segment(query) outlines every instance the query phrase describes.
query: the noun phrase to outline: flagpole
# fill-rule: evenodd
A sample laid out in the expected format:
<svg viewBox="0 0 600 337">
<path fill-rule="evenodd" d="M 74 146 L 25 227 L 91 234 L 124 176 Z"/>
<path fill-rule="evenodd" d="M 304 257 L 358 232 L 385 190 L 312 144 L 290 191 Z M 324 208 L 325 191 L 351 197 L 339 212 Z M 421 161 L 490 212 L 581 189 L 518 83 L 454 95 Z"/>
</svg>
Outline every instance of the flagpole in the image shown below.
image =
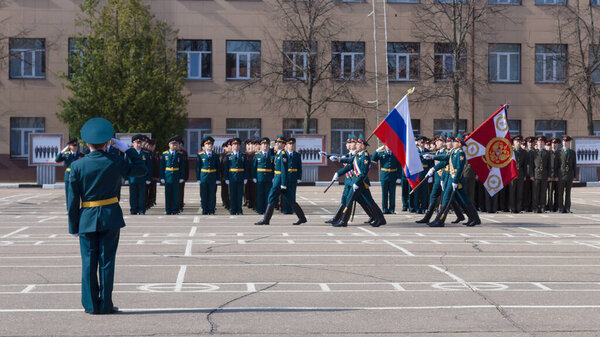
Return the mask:
<svg viewBox="0 0 600 337">
<path fill-rule="evenodd" d="M 404 100 L 407 96 L 414 93 L 415 89 L 415 87 L 413 87 L 409 89 L 408 88 L 407 92 L 400 101 Z M 368 144 L 368 142 L 372 137 L 374 135 L 373 131 L 370 136 L 369 136 L 366 141 Z M 377 129 L 376 127 L 374 130 Z M 389 114 L 389 111 L 388 112 Z"/>
</svg>

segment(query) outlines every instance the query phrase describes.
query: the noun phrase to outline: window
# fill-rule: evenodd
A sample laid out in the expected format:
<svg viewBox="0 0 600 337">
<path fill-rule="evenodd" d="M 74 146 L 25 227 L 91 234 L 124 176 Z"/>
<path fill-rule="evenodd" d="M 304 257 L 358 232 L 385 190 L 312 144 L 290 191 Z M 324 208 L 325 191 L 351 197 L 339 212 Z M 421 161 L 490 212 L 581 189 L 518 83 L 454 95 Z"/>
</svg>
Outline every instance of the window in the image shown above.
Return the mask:
<svg viewBox="0 0 600 337">
<path fill-rule="evenodd" d="M 201 151 L 201 142 L 204 137 L 212 131 L 211 126 L 211 119 L 205 118 L 190 118 L 188 121 L 188 126 L 184 132 L 186 151 L 191 155 Z"/>
<path fill-rule="evenodd" d="M 229 80 L 239 80 L 256 79 L 260 77 L 261 70 L 260 57 L 260 41 L 226 41 L 226 78 Z"/>
<path fill-rule="evenodd" d="M 593 125 L 594 135 L 596 136 L 600 136 L 600 120 L 595 120 L 593 121 Z"/>
<path fill-rule="evenodd" d="M 592 79 L 593 77 L 595 83 L 600 83 L 600 48 L 596 45 L 591 45 L 590 48 L 590 63 L 594 63 L 594 67 L 592 69 Z M 596 55 L 596 57 L 594 57 L 594 52 Z"/>
<path fill-rule="evenodd" d="M 466 0 L 435 0 L 436 3 L 450 4 L 455 3 L 465 3 L 468 1 Z"/>
<path fill-rule="evenodd" d="M 387 48 L 388 58 L 388 73 L 390 81 L 415 81 L 419 79 L 419 55 L 420 47 L 419 43 L 400 43 L 388 42 Z"/>
<path fill-rule="evenodd" d="M 567 47 L 566 45 L 551 44 L 539 44 L 535 46 L 535 79 L 537 83 L 561 83 L 565 81 L 566 75 L 566 61 L 567 55 L 566 51 Z"/>
<path fill-rule="evenodd" d="M 10 58 L 10 79 L 23 78 L 45 78 L 45 39 L 21 38 L 9 38 Z"/>
<path fill-rule="evenodd" d="M 566 133 L 566 121 L 562 120 L 535 120 L 535 135 L 542 135 L 548 138 L 555 137 L 560 137 Z"/>
<path fill-rule="evenodd" d="M 283 41 L 284 61 L 284 80 L 306 80 L 307 78 L 308 70 L 310 70 L 313 77 L 316 75 L 316 65 L 317 45 L 316 41 L 311 47 L 310 50 L 299 41 Z"/>
<path fill-rule="evenodd" d="M 600 6 L 600 0 L 591 0 L 591 5 L 594 6 Z"/>
<path fill-rule="evenodd" d="M 454 59 L 454 52 L 455 46 L 451 43 L 436 43 L 434 46 L 434 77 L 437 81 L 450 79 L 453 75 L 455 71 L 461 71 L 462 69 L 466 69 L 466 58 L 464 57 L 464 53 L 461 53 L 460 59 L 457 64 Z"/>
<path fill-rule="evenodd" d="M 304 118 L 284 118 L 283 121 L 283 133 L 284 137 L 291 137 L 295 135 L 304 134 L 304 126 L 303 128 Z M 310 118 L 309 121 L 309 134 L 317 134 L 317 119 Z"/>
<path fill-rule="evenodd" d="M 355 80 L 362 79 L 364 75 L 364 68 L 365 46 L 365 42 L 332 42 L 332 71 L 335 78 L 342 80 Z"/>
<path fill-rule="evenodd" d="M 85 44 L 85 39 L 83 38 L 69 38 L 68 42 L 69 44 L 68 49 L 69 47 L 68 53 L 69 57 L 82 57 L 84 52 L 83 47 Z M 74 72 L 74 71 L 71 64 L 71 60 L 69 60 L 68 63 L 68 76 L 70 77 Z M 80 62 L 81 66 L 84 63 L 81 63 L 84 60 L 80 60 Z"/>
<path fill-rule="evenodd" d="M 386 2 L 391 3 L 418 3 L 421 1 L 419 0 L 389 0 Z"/>
<path fill-rule="evenodd" d="M 489 78 L 491 82 L 520 82 L 520 52 L 521 46 L 518 44 L 489 44 Z"/>
<path fill-rule="evenodd" d="M 178 57 L 187 63 L 187 74 L 186 79 L 195 80 L 207 80 L 212 78 L 212 40 L 178 40 Z"/>
<path fill-rule="evenodd" d="M 261 136 L 261 119 L 247 118 L 227 118 L 226 123 L 226 133 L 236 134 L 243 142 L 247 139 L 259 139 Z"/>
<path fill-rule="evenodd" d="M 434 136 L 438 136 L 443 132 L 449 134 L 453 134 L 453 125 L 454 119 L 434 119 Z M 467 119 L 459 119 L 458 128 L 458 132 L 462 134 L 465 133 L 467 125 Z"/>
<path fill-rule="evenodd" d="M 10 117 L 10 153 L 11 157 L 27 157 L 29 153 L 29 133 L 41 133 L 45 132 L 45 119 L 42 117 Z"/>
<path fill-rule="evenodd" d="M 566 0 L 535 0 L 535 4 L 538 5 L 566 5 Z"/>
<path fill-rule="evenodd" d="M 415 135 L 420 134 L 421 130 L 420 125 L 420 120 L 418 119 L 411 119 L 411 121 L 413 132 Z"/>
<path fill-rule="evenodd" d="M 357 135 L 364 134 L 365 124 L 365 119 L 331 119 L 331 153 L 336 154 L 342 154 L 347 153 L 346 146 L 345 146 L 348 135 L 353 134 Z"/>
<path fill-rule="evenodd" d="M 489 0 L 489 4 L 498 5 L 521 5 L 521 1 L 519 0 Z"/>
<path fill-rule="evenodd" d="M 509 118 L 508 122 L 509 132 L 511 137 L 518 136 L 516 135 L 521 135 L 521 120 L 510 120 Z"/>
</svg>

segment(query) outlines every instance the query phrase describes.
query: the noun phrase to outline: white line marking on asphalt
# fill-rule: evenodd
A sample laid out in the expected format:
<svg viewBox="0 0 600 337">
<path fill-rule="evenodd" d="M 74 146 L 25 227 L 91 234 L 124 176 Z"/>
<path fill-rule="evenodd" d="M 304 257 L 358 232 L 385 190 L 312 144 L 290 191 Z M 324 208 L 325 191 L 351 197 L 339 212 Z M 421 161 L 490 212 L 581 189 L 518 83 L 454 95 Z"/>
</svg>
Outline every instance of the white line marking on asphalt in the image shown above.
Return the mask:
<svg viewBox="0 0 600 337">
<path fill-rule="evenodd" d="M 319 284 L 321 291 L 328 292 L 332 291 L 331 290 L 329 286 L 325 283 L 319 283 Z"/>
<path fill-rule="evenodd" d="M 307 201 L 311 204 L 315 206 L 318 206 L 318 204 L 311 200 L 307 198 L 300 195 L 298 195 L 299 198 L 303 200 Z"/>
<path fill-rule="evenodd" d="M 560 236 L 553 234 L 544 232 L 531 229 L 523 227 L 519 227 L 519 229 L 520 229 L 536 233 L 541 234 L 545 236 L 556 237 L 556 238 Z"/>
<path fill-rule="evenodd" d="M 237 243 L 240 244 L 246 244 L 246 241 L 244 240 L 237 240 Z"/>
<path fill-rule="evenodd" d="M 287 243 L 290 244 L 295 244 L 295 241 L 293 240 L 287 240 Z"/>
<path fill-rule="evenodd" d="M 430 240 L 432 243 L 440 245 L 442 244 L 440 241 L 436 240 Z"/>
<path fill-rule="evenodd" d="M 405 291 L 405 288 L 403 287 L 398 283 L 391 283 L 391 284 L 394 288 L 395 289 L 399 291 Z"/>
<path fill-rule="evenodd" d="M 57 216 L 50 216 L 52 217 L 45 218 L 38 221 L 38 223 L 43 223 L 43 222 L 57 218 Z"/>
<path fill-rule="evenodd" d="M 20 292 L 22 293 L 28 293 L 36 287 L 36 285 L 29 285 Z"/>
<path fill-rule="evenodd" d="M 373 236 L 378 236 L 380 235 L 376 233 L 365 228 L 361 227 L 356 227 L 359 229 Z"/>
<path fill-rule="evenodd" d="M 600 221 L 600 219 L 593 218 L 580 215 L 574 214 L 572 214 L 573 216 L 583 219 L 595 221 Z M 595 216 L 594 214 L 593 216 Z"/>
<path fill-rule="evenodd" d="M 135 243 L 138 245 L 144 244 L 145 240 L 139 240 Z"/>
<path fill-rule="evenodd" d="M 38 196 L 37 194 L 32 196 L 27 197 L 17 200 L 17 202 L 20 202 L 25 201 L 36 197 Z"/>
<path fill-rule="evenodd" d="M 332 214 L 332 212 L 324 208 L 322 208 L 320 209 L 329 214 Z"/>
<path fill-rule="evenodd" d="M 181 292 L 181 291 L 183 284 L 187 267 L 186 265 L 181 265 L 180 268 L 177 278 L 175 286 L 175 292 Z"/>
<path fill-rule="evenodd" d="M 195 216 L 193 220 L 193 223 L 200 223 L 200 218 L 199 216 Z"/>
<path fill-rule="evenodd" d="M 257 291 L 256 286 L 256 284 L 254 283 L 248 283 L 246 284 L 247 290 L 247 292 L 255 292 Z"/>
<path fill-rule="evenodd" d="M 539 282 L 532 282 L 532 284 L 536 286 L 545 291 L 552 291 L 552 289 L 546 286 Z"/>
<path fill-rule="evenodd" d="M 188 235 L 190 237 L 194 237 L 196 233 L 197 229 L 196 225 L 195 227 L 194 225 L 190 230 L 190 231 Z"/>
<path fill-rule="evenodd" d="M 494 219 L 493 219 L 489 216 L 480 216 L 482 219 L 496 223 L 500 223 L 502 222 Z"/>
<path fill-rule="evenodd" d="M 406 249 L 395 244 L 387 240 L 384 240 L 382 241 L 389 245 L 405 253 L 405 255 L 410 256 L 415 256 L 415 255 Z"/>
<path fill-rule="evenodd" d="M 187 240 L 186 248 L 185 251 L 184 256 L 192 256 L 192 240 Z"/>
<path fill-rule="evenodd" d="M 27 226 L 23 227 L 10 233 L 4 235 L 0 238 L 7 238 L 13 235 L 25 230 L 29 228 L 30 227 Z"/>
<path fill-rule="evenodd" d="M 600 249 L 600 247 L 595 245 L 583 242 L 575 241 L 575 243 L 579 243 L 578 244 L 594 248 L 599 249 Z"/>
<path fill-rule="evenodd" d="M 451 278 L 455 281 L 461 283 L 466 283 L 466 281 L 454 274 L 446 270 L 435 265 L 429 265 L 429 267 L 430 267 L 441 272 Z"/>
</svg>

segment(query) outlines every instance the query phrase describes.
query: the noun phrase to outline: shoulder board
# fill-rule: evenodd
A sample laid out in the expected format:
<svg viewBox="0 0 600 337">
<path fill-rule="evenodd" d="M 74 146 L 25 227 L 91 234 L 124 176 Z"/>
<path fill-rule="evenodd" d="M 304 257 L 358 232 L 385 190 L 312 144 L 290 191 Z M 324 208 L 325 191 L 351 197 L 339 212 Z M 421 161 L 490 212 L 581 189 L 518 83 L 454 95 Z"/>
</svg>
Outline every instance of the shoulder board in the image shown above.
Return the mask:
<svg viewBox="0 0 600 337">
<path fill-rule="evenodd" d="M 163 154 L 168 154 L 168 151 L 164 151 L 164 152 L 161 153 Z"/>
<path fill-rule="evenodd" d="M 383 152 L 386 150 L 382 149 L 378 149 L 380 150 L 377 150 L 377 152 Z"/>
<path fill-rule="evenodd" d="M 183 152 L 179 150 L 177 150 L 177 153 L 182 154 L 183 154 Z"/>
<path fill-rule="evenodd" d="M 256 155 L 261 153 L 262 152 L 258 151 L 254 153 Z"/>
<path fill-rule="evenodd" d="M 365 150 L 364 154 L 365 156 L 369 156 L 369 155 L 368 151 Z"/>
<path fill-rule="evenodd" d="M 71 152 L 70 151 L 66 151 L 66 152 L 63 153 L 65 154 L 71 154 Z"/>
<path fill-rule="evenodd" d="M 458 152 L 461 153 L 459 152 L 464 152 L 462 148 L 460 148 L 456 151 Z"/>
<path fill-rule="evenodd" d="M 200 152 L 197 153 L 199 154 L 204 154 L 204 151 L 200 151 Z"/>
<path fill-rule="evenodd" d="M 281 154 L 285 154 L 286 153 L 283 149 L 281 152 Z"/>
</svg>

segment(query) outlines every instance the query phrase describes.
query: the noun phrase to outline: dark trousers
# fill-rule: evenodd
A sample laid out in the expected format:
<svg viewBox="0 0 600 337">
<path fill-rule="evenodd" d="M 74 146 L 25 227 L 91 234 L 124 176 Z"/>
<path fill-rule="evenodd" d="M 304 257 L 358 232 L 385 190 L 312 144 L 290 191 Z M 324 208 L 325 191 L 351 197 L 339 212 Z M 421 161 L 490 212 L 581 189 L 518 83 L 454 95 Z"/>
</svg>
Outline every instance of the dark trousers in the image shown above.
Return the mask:
<svg viewBox="0 0 600 337">
<path fill-rule="evenodd" d="M 384 213 L 390 212 L 394 212 L 395 210 L 396 180 L 394 179 L 381 180 L 382 192 L 382 209 Z"/>
<path fill-rule="evenodd" d="M 406 179 L 402 179 L 401 182 L 401 190 L 402 206 L 403 210 L 405 210 L 409 208 L 409 199 L 410 187 L 408 182 Z"/>
<path fill-rule="evenodd" d="M 200 193 L 202 210 L 203 214 L 211 213 L 215 213 L 216 203 L 216 181 L 211 182 L 203 183 L 200 184 Z"/>
<path fill-rule="evenodd" d="M 256 208 L 258 213 L 263 214 L 266 210 L 269 192 L 272 186 L 272 180 L 268 180 L 268 181 L 261 182 L 257 182 L 257 206 Z"/>
<path fill-rule="evenodd" d="M 244 182 L 230 182 L 229 186 L 230 204 L 230 214 L 242 214 L 242 206 L 244 186 Z"/>
<path fill-rule="evenodd" d="M 533 181 L 533 185 L 532 206 L 534 211 L 539 210 L 544 210 L 546 204 L 547 184 L 548 184 L 547 180 L 540 180 L 536 179 Z"/>
<path fill-rule="evenodd" d="M 177 183 L 165 183 L 165 207 L 166 213 L 179 213 L 179 209 L 178 200 L 179 192 L 178 192 L 180 183 L 176 182 Z"/>
<path fill-rule="evenodd" d="M 221 180 L 221 196 L 223 207 L 226 209 L 230 209 L 230 203 L 229 190 L 228 186 L 225 182 L 225 180 Z"/>
<path fill-rule="evenodd" d="M 129 190 L 130 194 L 129 198 L 130 208 L 130 213 L 133 214 L 141 213 L 145 213 L 145 209 L 146 203 L 145 204 L 146 190 L 146 186 L 144 181 L 141 182 L 129 183 Z"/>
<path fill-rule="evenodd" d="M 570 211 L 571 203 L 571 191 L 573 182 L 569 180 L 570 181 L 564 180 L 559 180 L 558 185 L 557 202 L 558 200 L 558 211 Z"/>
<path fill-rule="evenodd" d="M 526 211 L 531 211 L 533 206 L 533 182 L 529 179 L 531 178 L 527 177 L 524 182 L 523 185 L 523 195 L 522 208 Z"/>
<path fill-rule="evenodd" d="M 491 213 L 496 213 L 498 210 L 499 200 L 499 195 L 498 193 L 493 196 L 493 197 L 489 195 L 489 194 L 486 190 L 485 199 L 485 206 L 486 212 Z"/>
<path fill-rule="evenodd" d="M 115 263 L 115 259 L 120 233 L 120 228 L 109 230 L 108 231 L 87 233 L 81 233 L 79 237 L 81 257 L 82 259 L 82 305 L 87 312 L 94 313 L 107 313 L 111 311 L 113 307 L 112 296 L 114 277 Z"/>
<path fill-rule="evenodd" d="M 558 183 L 560 182 L 554 181 L 550 181 L 549 183 L 548 181 L 547 202 L 547 209 L 552 212 L 556 212 L 558 209 L 558 202 L 557 198 L 558 190 Z"/>
<path fill-rule="evenodd" d="M 179 211 L 182 211 L 184 206 L 184 199 L 185 185 L 185 181 L 181 183 L 179 183 L 178 196 L 178 201 Z"/>
<path fill-rule="evenodd" d="M 282 211 L 284 214 L 293 214 L 294 212 L 292 206 L 292 205 L 296 203 L 296 196 L 297 184 L 294 180 L 294 182 L 288 182 L 287 185 L 287 191 L 286 193 L 287 197 L 282 199 L 281 201 Z"/>
<path fill-rule="evenodd" d="M 509 195 L 509 207 L 512 212 L 521 212 L 522 208 L 523 193 L 524 179 L 523 177 L 517 177 L 510 182 L 508 187 Z"/>
<path fill-rule="evenodd" d="M 147 209 L 155 205 L 156 201 L 156 183 L 155 181 L 151 181 L 151 183 L 147 185 L 146 184 L 147 198 L 146 207 Z"/>
</svg>

